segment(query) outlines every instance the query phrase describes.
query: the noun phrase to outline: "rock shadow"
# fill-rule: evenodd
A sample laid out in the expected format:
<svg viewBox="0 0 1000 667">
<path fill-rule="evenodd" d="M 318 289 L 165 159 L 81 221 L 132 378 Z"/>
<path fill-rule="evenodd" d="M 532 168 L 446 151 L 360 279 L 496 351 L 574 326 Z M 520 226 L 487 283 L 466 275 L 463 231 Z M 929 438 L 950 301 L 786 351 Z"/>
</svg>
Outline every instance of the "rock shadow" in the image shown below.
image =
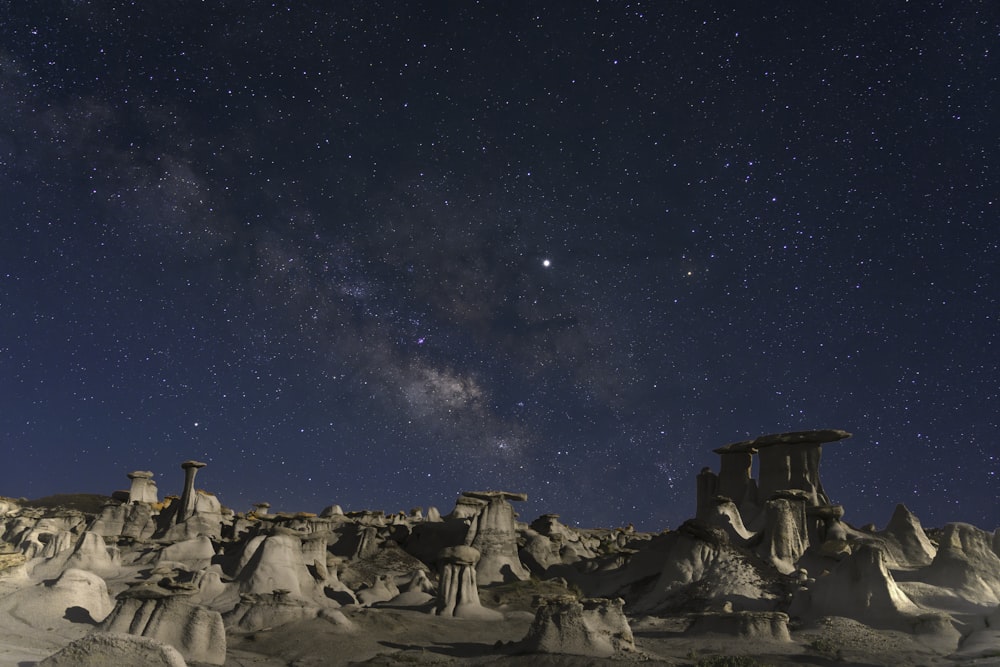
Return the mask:
<svg viewBox="0 0 1000 667">
<path fill-rule="evenodd" d="M 98 625 L 98 621 L 93 618 L 89 610 L 81 606 L 71 606 L 66 609 L 63 618 L 73 623 L 84 624 L 95 626 Z"/>
</svg>

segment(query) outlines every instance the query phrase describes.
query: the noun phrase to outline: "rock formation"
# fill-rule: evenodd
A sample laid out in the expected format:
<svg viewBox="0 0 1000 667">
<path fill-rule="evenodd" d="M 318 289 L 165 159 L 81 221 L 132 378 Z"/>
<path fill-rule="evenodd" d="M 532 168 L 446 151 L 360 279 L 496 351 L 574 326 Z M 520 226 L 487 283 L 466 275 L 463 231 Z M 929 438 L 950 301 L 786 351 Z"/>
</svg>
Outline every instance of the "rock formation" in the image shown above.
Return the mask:
<svg viewBox="0 0 1000 667">
<path fill-rule="evenodd" d="M 226 657 L 226 637 L 221 615 L 217 612 L 190 603 L 184 594 L 174 594 L 153 590 L 149 587 L 138 587 L 119 595 L 117 605 L 100 627 L 103 631 L 115 633 L 126 633 L 150 638 L 173 646 L 188 660 L 217 665 L 225 664 Z"/>
<path fill-rule="evenodd" d="M 129 493 L 129 503 L 144 503 L 153 504 L 158 503 L 157 490 L 155 482 L 153 482 L 154 473 L 150 471 L 133 471 L 127 475 L 131 481 L 131 485 Z"/>
<path fill-rule="evenodd" d="M 694 635 L 716 634 L 751 642 L 767 641 L 790 642 L 791 638 L 788 627 L 789 616 L 784 612 L 756 611 L 727 612 L 702 612 L 689 615 L 690 623 L 684 634 Z"/>
<path fill-rule="evenodd" d="M 179 652 L 170 645 L 151 638 L 119 633 L 93 633 L 71 643 L 64 648 L 38 663 L 38 667 L 108 667 L 112 665 L 154 667 L 187 667 L 187 663 Z"/>
<path fill-rule="evenodd" d="M 44 634 L 47 651 L 10 659 L 21 664 L 59 665 L 225 663 L 227 641 L 239 644 L 228 659 L 249 664 L 243 653 L 274 651 L 274 662 L 311 664 L 308 643 L 293 639 L 336 631 L 338 660 L 409 662 L 418 646 L 401 637 L 413 627 L 433 628 L 454 651 L 484 659 L 495 652 L 494 642 L 464 641 L 464 629 L 495 629 L 508 642 L 532 625 L 522 641 L 505 644 L 504 652 L 563 653 L 584 658 L 508 658 L 574 664 L 594 658 L 642 659 L 643 641 L 662 648 L 679 640 L 726 653 L 767 645 L 804 663 L 821 649 L 823 665 L 835 658 L 828 642 L 812 633 L 847 627 L 865 647 L 896 640 L 914 648 L 913 661 L 898 650 L 881 661 L 851 654 L 844 663 L 882 664 L 978 661 L 990 655 L 998 636 L 1000 592 L 1000 533 L 958 523 L 928 531 L 900 504 L 883 531 L 853 527 L 819 481 L 821 445 L 849 436 L 845 431 L 825 430 L 773 434 L 720 447 L 719 473 L 706 469 L 697 475 L 696 517 L 676 529 L 650 535 L 632 528 L 584 529 L 564 525 L 557 514 L 543 514 L 528 525 L 516 521 L 512 502 L 526 500 L 525 495 L 496 491 L 462 493 L 447 517 L 433 509 L 386 513 L 381 511 L 270 512 L 265 502 L 244 513 L 227 510 L 215 495 L 193 488 L 199 462 L 186 460 L 184 493 L 157 503 L 151 471 L 130 472 L 131 489 L 80 509 L 35 507 L 0 497 L 0 652 L 24 633 Z M 384 655 L 338 654 L 377 630 Z M 686 654 L 664 656 L 669 665 L 692 659 Z"/>
<path fill-rule="evenodd" d="M 477 576 L 483 585 L 507 581 L 528 579 L 529 574 L 519 559 L 518 552 L 514 510 L 509 501 L 523 501 L 528 498 L 524 493 L 491 492 L 464 492 L 462 497 L 478 500 L 484 503 L 473 517 L 465 542 L 469 546 L 474 547 L 481 555 L 477 569 Z"/>
<path fill-rule="evenodd" d="M 208 464 L 193 460 L 187 460 L 180 465 L 185 474 L 184 485 L 176 520 L 180 522 L 186 521 L 193 511 L 195 502 L 194 489 L 194 482 L 197 471 Z"/>
<path fill-rule="evenodd" d="M 536 611 L 535 618 L 526 636 L 516 647 L 517 652 L 566 654 L 596 657 L 609 657 L 636 652 L 633 634 L 623 611 L 624 601 L 620 599 L 578 599 L 573 596 L 561 596 L 542 600 Z"/>
<path fill-rule="evenodd" d="M 924 612 L 913 602 L 897 584 L 887 569 L 882 551 L 875 547 L 861 544 L 851 555 L 845 558 L 828 574 L 819 577 L 805 590 L 799 592 L 792 604 L 790 613 L 805 618 L 816 618 L 822 616 L 845 616 L 857 619 L 873 627 L 899 630 L 912 631 L 919 616 Z"/>
<path fill-rule="evenodd" d="M 480 559 L 480 552 L 472 546 L 457 546 L 444 549 L 439 556 L 438 560 L 441 564 L 439 588 L 434 613 L 440 616 L 451 616 L 463 618 L 498 618 L 503 615 L 482 607 L 478 591 L 476 566 Z"/>
</svg>

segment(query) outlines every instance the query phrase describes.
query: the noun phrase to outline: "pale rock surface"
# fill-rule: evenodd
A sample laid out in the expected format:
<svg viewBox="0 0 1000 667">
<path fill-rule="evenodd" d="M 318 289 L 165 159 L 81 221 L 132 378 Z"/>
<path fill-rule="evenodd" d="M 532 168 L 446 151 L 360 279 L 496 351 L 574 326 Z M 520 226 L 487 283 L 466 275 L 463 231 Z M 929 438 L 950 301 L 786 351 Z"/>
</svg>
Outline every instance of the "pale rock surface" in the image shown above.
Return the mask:
<svg viewBox="0 0 1000 667">
<path fill-rule="evenodd" d="M 0 608 L 27 625 L 40 629 L 50 629 L 65 619 L 80 623 L 94 624 L 105 619 L 111 611 L 113 606 L 105 581 L 100 576 L 84 570 L 69 568 L 54 580 L 49 580 L 18 591 L 1 602 Z"/>
<path fill-rule="evenodd" d="M 221 502 L 212 494 L 202 490 L 192 490 L 191 495 L 186 501 L 188 505 L 186 518 L 180 519 L 182 514 L 184 499 L 171 503 L 168 518 L 172 515 L 176 523 L 167 527 L 162 532 L 158 531 L 154 536 L 167 541 L 177 541 L 194 538 L 200 535 L 205 535 L 217 540 L 221 538 L 223 521 Z"/>
<path fill-rule="evenodd" d="M 573 596 L 560 596 L 542 600 L 536 611 L 535 618 L 525 638 L 514 647 L 517 652 L 564 654 L 594 657 L 609 657 L 636 652 L 632 631 L 623 612 L 624 601 L 620 599 L 587 598 L 580 600 Z"/>
<path fill-rule="evenodd" d="M 423 606 L 435 600 L 435 587 L 423 570 L 416 570 L 408 582 L 399 587 L 400 593 L 390 600 L 389 604 L 393 606 L 399 606 L 414 607 Z"/>
<path fill-rule="evenodd" d="M 789 574 L 797 569 L 797 564 L 809 545 L 806 518 L 806 498 L 795 493 L 786 491 L 776 498 L 767 501 L 764 506 L 765 524 L 762 533 L 762 540 L 757 549 L 757 554 L 773 565 L 783 574 Z"/>
<path fill-rule="evenodd" d="M 738 507 L 730 498 L 720 495 L 714 497 L 702 511 L 702 520 L 707 524 L 717 526 L 725 530 L 733 543 L 744 543 L 753 537 L 754 533 L 745 527 Z"/>
<path fill-rule="evenodd" d="M 691 635 L 718 634 L 750 641 L 767 641 L 790 642 L 791 638 L 788 627 L 788 614 L 776 611 L 739 611 L 735 612 L 706 612 L 687 615 L 691 621 L 685 633 Z"/>
<path fill-rule="evenodd" d="M 117 548 L 108 546 L 102 536 L 88 531 L 83 534 L 75 548 L 66 561 L 65 568 L 75 568 L 97 573 L 103 576 L 113 576 L 118 573 L 120 566 L 120 555 Z"/>
<path fill-rule="evenodd" d="M 275 627 L 307 619 L 317 618 L 322 610 L 320 606 L 303 600 L 289 598 L 284 592 L 267 595 L 242 595 L 240 601 L 235 608 L 222 616 L 226 629 L 248 632 Z"/>
<path fill-rule="evenodd" d="M 961 596 L 978 604 L 996 606 L 1000 601 L 1000 558 L 993 550 L 993 534 L 966 523 L 951 523 L 946 525 L 933 561 L 920 572 L 920 579 L 927 583 L 955 590 Z"/>
<path fill-rule="evenodd" d="M 324 518 L 339 517 L 344 516 L 344 513 L 340 505 L 334 504 L 323 509 L 319 516 Z"/>
<path fill-rule="evenodd" d="M 107 632 L 126 633 L 152 638 L 173 646 L 188 660 L 217 665 L 225 664 L 226 657 L 226 639 L 223 621 L 220 613 L 191 603 L 184 595 L 150 595 L 132 594 L 128 591 L 120 595 L 114 610 L 101 625 L 100 629 Z"/>
<path fill-rule="evenodd" d="M 126 537 L 139 540 L 148 540 L 156 530 L 156 521 L 151 505 L 144 503 L 132 504 L 108 505 L 103 508 L 101 513 L 89 528 L 90 531 L 106 537 Z"/>
<path fill-rule="evenodd" d="M 278 590 L 284 590 L 297 597 L 314 595 L 317 591 L 316 582 L 303 562 L 300 537 L 290 532 L 275 532 L 259 542 L 249 558 L 236 577 L 236 581 L 240 592 L 246 594 L 270 594 Z"/>
<path fill-rule="evenodd" d="M 754 563 L 750 554 L 739 551 L 731 545 L 724 530 L 695 521 L 688 521 L 677 531 L 666 536 L 666 549 L 660 557 L 663 563 L 660 575 L 655 585 L 640 599 L 634 603 L 634 611 L 647 613 L 673 609 L 692 611 L 688 606 L 699 603 L 703 605 L 710 601 L 731 603 L 737 610 L 769 610 L 774 607 L 776 595 L 773 582 L 765 578 L 763 563 Z"/>
<path fill-rule="evenodd" d="M 483 607 L 478 593 L 476 565 L 481 557 L 478 550 L 469 546 L 457 546 L 444 549 L 438 559 L 441 564 L 440 580 L 434 614 L 441 616 L 452 616 L 461 618 L 492 619 L 503 618 L 501 613 Z"/>
<path fill-rule="evenodd" d="M 478 550 L 481 555 L 477 568 L 478 581 L 484 585 L 500 582 L 528 579 L 530 575 L 519 559 L 518 552 L 514 510 L 509 500 L 526 500 L 526 495 L 506 492 L 464 492 L 463 496 L 481 501 L 485 503 L 473 518 L 466 539 L 465 544 Z"/>
<path fill-rule="evenodd" d="M 132 666 L 153 667 L 187 667 L 187 663 L 179 652 L 170 645 L 151 638 L 118 633 L 93 633 L 71 643 L 59 651 L 38 663 L 37 667 L 108 667 L 115 666 L 128 667 Z"/>
<path fill-rule="evenodd" d="M 189 569 L 200 570 L 209 566 L 215 555 L 215 550 L 211 540 L 205 534 L 197 537 L 176 542 L 163 547 L 157 555 L 156 562 L 183 562 Z"/>
<path fill-rule="evenodd" d="M 872 627 L 912 632 L 916 626 L 918 617 L 927 612 L 915 604 L 897 584 L 887 569 L 883 553 L 879 548 L 861 544 L 852 554 L 841 561 L 827 574 L 820 576 L 806 588 L 797 592 L 791 606 L 789 614 L 811 620 L 823 616 L 844 616 L 858 620 Z"/>
<path fill-rule="evenodd" d="M 886 540 L 886 555 L 890 565 L 896 567 L 921 567 L 930 564 L 934 558 L 937 550 L 927 537 L 918 518 L 914 515 L 902 504 L 898 504 L 885 530 L 878 534 Z"/>
<path fill-rule="evenodd" d="M 356 593 L 358 601 L 365 606 L 369 606 L 381 602 L 386 602 L 400 595 L 400 591 L 390 576 L 386 575 L 380 575 L 371 584 L 359 589 Z"/>
<path fill-rule="evenodd" d="M 133 471 L 127 475 L 131 482 L 129 494 L 129 503 L 142 503 L 153 504 L 158 503 L 156 483 L 152 480 L 154 473 L 150 471 Z"/>
</svg>

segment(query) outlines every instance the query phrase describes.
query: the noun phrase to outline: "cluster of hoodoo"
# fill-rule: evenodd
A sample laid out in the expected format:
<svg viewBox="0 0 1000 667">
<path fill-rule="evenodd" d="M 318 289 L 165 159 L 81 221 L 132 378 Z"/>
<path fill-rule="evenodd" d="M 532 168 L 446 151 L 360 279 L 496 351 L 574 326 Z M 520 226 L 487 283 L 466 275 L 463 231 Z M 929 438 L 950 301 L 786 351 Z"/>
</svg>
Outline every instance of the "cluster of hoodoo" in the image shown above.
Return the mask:
<svg viewBox="0 0 1000 667">
<path fill-rule="evenodd" d="M 884 530 L 852 527 L 819 479 L 823 446 L 851 436 L 842 430 L 813 430 L 768 435 L 719 447 L 720 470 L 702 469 L 696 480 L 696 515 L 675 530 L 652 535 L 630 527 L 586 530 L 568 526 L 555 514 L 544 514 L 530 523 L 519 522 L 513 503 L 527 501 L 526 494 L 503 491 L 465 491 L 458 496 L 452 512 L 415 508 L 407 512 L 347 511 L 332 503 L 318 514 L 277 512 L 265 501 L 242 513 L 223 507 L 217 497 L 194 486 L 204 462 L 184 460 L 181 493 L 160 499 L 152 471 L 130 471 L 128 491 L 117 491 L 99 511 L 64 508 L 43 509 L 0 497 L 0 573 L 11 586 L 0 598 L 0 612 L 30 628 L 51 630 L 54 651 L 41 665 L 147 664 L 152 665 L 225 664 L 229 639 L 297 623 L 317 623 L 336 633 L 359 632 L 358 617 L 385 609 L 441 617 L 424 621 L 437 625 L 475 621 L 510 621 L 533 609 L 534 619 L 524 640 L 503 645 L 503 653 L 551 653 L 609 658 L 641 658 L 626 613 L 645 621 L 670 618 L 685 636 L 783 643 L 792 641 L 790 628 L 844 616 L 878 630 L 909 633 L 918 643 L 960 660 L 977 659 L 991 650 L 1000 602 L 1000 535 L 957 522 L 929 534 L 908 508 L 899 504 Z"/>
</svg>

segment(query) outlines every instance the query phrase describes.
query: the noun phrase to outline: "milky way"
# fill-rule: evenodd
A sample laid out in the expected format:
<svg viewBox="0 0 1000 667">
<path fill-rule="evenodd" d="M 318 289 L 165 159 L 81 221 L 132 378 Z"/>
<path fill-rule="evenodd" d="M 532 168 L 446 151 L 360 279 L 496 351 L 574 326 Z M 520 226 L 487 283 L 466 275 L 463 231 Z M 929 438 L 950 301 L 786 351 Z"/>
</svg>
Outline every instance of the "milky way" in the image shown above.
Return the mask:
<svg viewBox="0 0 1000 667">
<path fill-rule="evenodd" d="M 458 491 L 490 488 L 528 493 L 521 517 L 557 511 L 567 523 L 669 528 L 694 513 L 694 476 L 720 445 L 769 432 L 842 427 L 856 436 L 825 449 L 823 484 L 851 521 L 885 523 L 897 501 L 906 503 L 928 526 L 952 520 L 997 525 L 998 293 L 998 8 L 985 3 L 820 3 L 735 7 L 717 3 L 284 3 L 25 3 L 0 9 L 0 201 L 4 202 L 0 256 L 0 434 L 6 448 L 0 495 L 35 497 L 64 491 L 112 492 L 136 469 L 154 470 L 162 493 L 179 492 L 182 459 L 207 461 L 198 480 L 236 510 L 263 499 L 278 509 L 450 507 Z"/>
</svg>

